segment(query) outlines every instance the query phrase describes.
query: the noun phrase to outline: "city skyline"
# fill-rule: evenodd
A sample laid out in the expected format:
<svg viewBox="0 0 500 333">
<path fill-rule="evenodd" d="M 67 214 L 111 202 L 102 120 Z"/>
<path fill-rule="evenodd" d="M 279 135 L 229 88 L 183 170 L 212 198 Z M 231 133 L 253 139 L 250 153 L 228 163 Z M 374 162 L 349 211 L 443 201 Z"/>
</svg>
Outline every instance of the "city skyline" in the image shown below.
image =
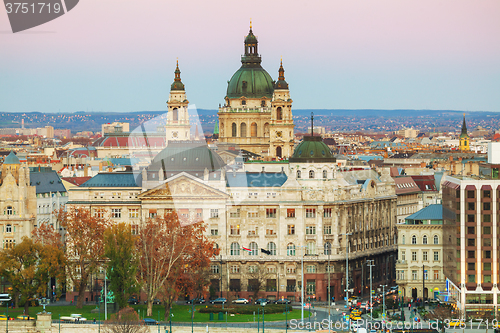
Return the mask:
<svg viewBox="0 0 500 333">
<path fill-rule="evenodd" d="M 24 32 L 11 34 L 6 11 L 0 11 L 0 42 L 3 47 L 0 68 L 4 78 L 0 83 L 0 112 L 45 112 L 166 110 L 166 103 L 177 57 L 188 100 L 199 108 L 216 109 L 225 96 L 228 81 L 240 65 L 244 36 L 248 33 L 249 19 L 253 20 L 253 31 L 258 36 L 262 65 L 275 80 L 281 56 L 295 109 L 449 109 L 469 111 L 500 111 L 500 99 L 494 92 L 500 88 L 498 77 L 500 49 L 496 32 L 500 27 L 500 22 L 496 18 L 500 4 L 494 1 L 475 3 L 463 1 L 417 2 L 380 1 L 376 2 L 316 1 L 309 6 L 281 1 L 270 2 L 258 1 L 250 7 L 227 1 L 193 1 L 171 5 L 158 1 L 150 1 L 147 6 L 138 2 L 100 1 L 88 0 L 60 18 Z"/>
</svg>

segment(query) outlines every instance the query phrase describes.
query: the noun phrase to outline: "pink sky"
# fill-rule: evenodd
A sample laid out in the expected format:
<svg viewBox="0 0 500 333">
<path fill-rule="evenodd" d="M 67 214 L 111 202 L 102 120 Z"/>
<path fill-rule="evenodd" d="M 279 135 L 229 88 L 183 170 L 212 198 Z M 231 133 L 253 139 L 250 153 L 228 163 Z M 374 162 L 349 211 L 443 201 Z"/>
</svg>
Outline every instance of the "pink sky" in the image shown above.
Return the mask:
<svg viewBox="0 0 500 333">
<path fill-rule="evenodd" d="M 60 111 L 95 110 L 111 111 L 164 110 L 177 56 L 189 101 L 200 108 L 215 109 L 225 96 L 227 81 L 239 67 L 244 38 L 251 18 L 265 69 L 276 79 L 279 61 L 282 56 L 295 108 L 376 108 L 383 109 L 410 108 L 500 111 L 500 19 L 500 1 L 421 1 L 352 1 L 234 1 L 96 0 L 82 0 L 73 10 L 60 18 L 22 33 L 12 34 L 5 9 L 0 11 L 0 111 Z"/>
</svg>

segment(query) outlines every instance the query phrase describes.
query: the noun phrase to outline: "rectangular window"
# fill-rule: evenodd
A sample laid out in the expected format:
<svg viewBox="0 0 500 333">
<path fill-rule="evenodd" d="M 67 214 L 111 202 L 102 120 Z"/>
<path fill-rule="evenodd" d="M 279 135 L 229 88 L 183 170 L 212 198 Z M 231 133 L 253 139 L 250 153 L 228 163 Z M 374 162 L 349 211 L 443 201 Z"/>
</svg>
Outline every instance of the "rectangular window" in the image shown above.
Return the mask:
<svg viewBox="0 0 500 333">
<path fill-rule="evenodd" d="M 416 261 L 417 259 L 417 252 L 416 251 L 412 251 L 412 261 Z"/>
<path fill-rule="evenodd" d="M 439 280 L 439 270 L 434 270 L 433 274 L 434 276 L 434 280 Z"/>
<path fill-rule="evenodd" d="M 218 209 L 210 209 L 210 218 L 218 218 L 219 216 L 219 214 Z"/>
<path fill-rule="evenodd" d="M 412 270 L 412 280 L 417 280 L 418 276 L 418 274 L 417 270 Z"/>
<path fill-rule="evenodd" d="M 111 209 L 111 217 L 114 218 L 121 218 L 121 209 Z"/>
<path fill-rule="evenodd" d="M 253 265 L 249 266 L 248 267 L 248 273 L 256 273 L 258 269 L 257 270 L 257 266 Z"/>
<path fill-rule="evenodd" d="M 296 267 L 294 266 L 287 266 L 286 270 L 288 274 L 295 274 L 296 272 Z"/>
<path fill-rule="evenodd" d="M 306 291 L 307 295 L 312 295 L 316 293 L 316 281 L 314 280 L 308 280 L 306 286 Z"/>
<path fill-rule="evenodd" d="M 132 235 L 138 235 L 138 225 L 134 224 L 132 224 L 131 227 L 131 231 Z"/>
<path fill-rule="evenodd" d="M 402 251 L 401 254 L 401 260 L 405 261 L 406 260 L 405 251 Z"/>
<path fill-rule="evenodd" d="M 483 215 L 482 214 L 483 222 L 489 223 L 490 221 L 491 223 L 491 215 L 487 214 Z"/>
<path fill-rule="evenodd" d="M 483 203 L 483 210 L 489 210 L 487 211 L 491 210 L 491 203 L 487 202 Z"/>
<path fill-rule="evenodd" d="M 314 208 L 307 208 L 306 211 L 306 218 L 315 218 L 316 209 Z"/>
<path fill-rule="evenodd" d="M 491 283 L 491 275 L 484 275 L 483 278 L 483 283 Z"/>
<path fill-rule="evenodd" d="M 475 283 L 475 275 L 473 274 L 469 275 L 468 274 L 468 278 L 467 282 L 471 283 Z"/>
<path fill-rule="evenodd" d="M 491 271 L 491 263 L 483 263 L 483 270 L 487 271 Z"/>
<path fill-rule="evenodd" d="M 492 258 L 491 257 L 491 251 L 487 250 L 488 251 L 483 251 L 483 258 L 488 259 Z"/>
<path fill-rule="evenodd" d="M 230 235 L 240 235 L 240 229 L 239 225 L 231 225 L 230 228 Z"/>
<path fill-rule="evenodd" d="M 330 225 L 324 225 L 324 234 L 327 235 L 331 235 L 332 233 L 332 226 Z"/>
<path fill-rule="evenodd" d="M 155 218 L 157 215 L 157 209 L 149 209 L 149 215 L 148 213 L 149 218 Z M 183 216 L 182 215 L 182 214 L 179 209 L 178 216 L 179 217 Z M 185 211 L 187 211 L 186 209 Z"/>
<path fill-rule="evenodd" d="M 483 234 L 487 235 L 491 234 L 491 227 L 483 227 Z"/>
<path fill-rule="evenodd" d="M 240 271 L 240 266 L 238 265 L 231 265 L 230 270 L 230 272 L 234 274 L 235 273 L 239 273 Z"/>
<path fill-rule="evenodd" d="M 475 251 L 468 251 L 467 254 L 467 258 L 473 258 L 474 260 L 475 256 Z"/>
<path fill-rule="evenodd" d="M 315 235 L 316 233 L 316 226 L 306 226 L 306 235 Z"/>
<path fill-rule="evenodd" d="M 196 217 L 197 222 L 198 221 L 202 220 L 203 216 L 203 209 L 199 209 L 201 208 L 195 210 Z"/>
<path fill-rule="evenodd" d="M 240 218 L 240 209 L 235 210 L 237 211 L 231 211 L 230 214 L 230 218 Z"/>
<path fill-rule="evenodd" d="M 104 218 L 105 210 L 103 209 L 95 209 L 94 213 L 94 217 L 99 218 Z"/>
<path fill-rule="evenodd" d="M 276 273 L 277 269 L 276 270 L 276 266 L 267 266 L 267 273 L 272 273 L 270 274 L 275 273 Z"/>
<path fill-rule="evenodd" d="M 214 274 L 219 274 L 219 265 L 211 265 L 211 273 Z"/>
<path fill-rule="evenodd" d="M 467 241 L 467 246 L 475 246 L 475 239 L 473 238 L 468 238 Z"/>
<path fill-rule="evenodd" d="M 295 233 L 295 225 L 288 225 L 287 228 L 287 234 L 290 235 L 294 235 Z"/>
<path fill-rule="evenodd" d="M 439 252 L 438 251 L 434 251 L 434 261 L 439 261 Z"/>
<path fill-rule="evenodd" d="M 314 265 L 308 265 L 306 268 L 306 272 L 309 273 L 316 273 L 316 266 Z"/>
<path fill-rule="evenodd" d="M 475 234 L 475 228 L 473 227 L 467 227 L 467 234 Z"/>
<path fill-rule="evenodd" d="M 491 238 L 484 238 L 482 239 L 483 243 L 483 246 L 491 246 L 492 242 L 491 244 Z"/>
<path fill-rule="evenodd" d="M 217 236 L 218 234 L 218 226 L 211 226 L 211 235 L 213 236 Z"/>
<path fill-rule="evenodd" d="M 332 209 L 330 208 L 325 208 L 324 211 L 323 217 L 326 218 L 331 218 L 332 216 Z"/>
<path fill-rule="evenodd" d="M 475 203 L 473 202 L 468 202 L 468 204 L 467 209 L 470 210 L 475 210 Z"/>
<path fill-rule="evenodd" d="M 473 263 L 467 263 L 467 270 L 475 270 L 475 265 L 477 264 Z"/>
<path fill-rule="evenodd" d="M 258 218 L 258 214 L 259 216 L 258 212 L 248 212 L 248 217 L 251 218 Z"/>
<path fill-rule="evenodd" d="M 475 198 L 475 191 L 467 191 L 467 198 Z"/>
<path fill-rule="evenodd" d="M 428 261 L 428 252 L 427 251 L 423 251 L 423 261 Z"/>
<path fill-rule="evenodd" d="M 491 191 L 489 190 L 484 190 L 483 193 L 483 197 L 486 198 L 491 198 Z"/>
<path fill-rule="evenodd" d="M 287 209 L 287 218 L 295 218 L 295 209 Z"/>
<path fill-rule="evenodd" d="M 274 228 L 274 226 L 266 226 L 266 235 L 276 235 Z"/>
<path fill-rule="evenodd" d="M 250 227 L 248 231 L 248 235 L 250 236 L 254 236 L 258 234 L 258 227 L 254 226 L 256 227 Z"/>
<path fill-rule="evenodd" d="M 269 208 L 267 209 L 266 210 L 266 218 L 276 218 L 276 208 Z"/>
<path fill-rule="evenodd" d="M 139 218 L 139 209 L 130 209 L 128 210 L 129 212 L 129 218 Z"/>
</svg>

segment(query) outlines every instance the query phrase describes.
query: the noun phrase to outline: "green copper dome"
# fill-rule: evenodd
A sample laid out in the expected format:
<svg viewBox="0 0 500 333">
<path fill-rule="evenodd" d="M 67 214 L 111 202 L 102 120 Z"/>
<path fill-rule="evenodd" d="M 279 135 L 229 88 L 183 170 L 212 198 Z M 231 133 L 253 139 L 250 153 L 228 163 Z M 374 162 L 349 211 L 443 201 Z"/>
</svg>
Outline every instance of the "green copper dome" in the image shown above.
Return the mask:
<svg viewBox="0 0 500 333">
<path fill-rule="evenodd" d="M 228 84 L 227 93 L 227 98 L 239 98 L 243 96 L 247 98 L 260 98 L 264 97 L 271 98 L 273 94 L 273 81 L 270 75 L 259 64 L 258 67 L 246 67 L 244 64 L 239 70 L 235 72 Z"/>
<path fill-rule="evenodd" d="M 20 160 L 19 159 L 13 151 L 11 151 L 9 155 L 5 158 L 4 163 L 5 164 L 20 164 Z"/>
<path fill-rule="evenodd" d="M 312 163 L 335 162 L 336 159 L 332 154 L 329 148 L 322 140 L 321 136 L 304 136 L 303 141 L 295 148 L 293 156 L 289 160 L 290 162 L 301 163 Z"/>
</svg>

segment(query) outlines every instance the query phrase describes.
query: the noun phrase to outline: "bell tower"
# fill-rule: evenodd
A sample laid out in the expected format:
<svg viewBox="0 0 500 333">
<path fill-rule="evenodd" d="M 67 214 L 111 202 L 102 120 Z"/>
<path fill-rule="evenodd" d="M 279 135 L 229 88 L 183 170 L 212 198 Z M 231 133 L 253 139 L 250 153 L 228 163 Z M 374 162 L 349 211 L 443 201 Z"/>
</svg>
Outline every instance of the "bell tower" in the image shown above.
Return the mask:
<svg viewBox="0 0 500 333">
<path fill-rule="evenodd" d="M 168 141 L 181 141 L 190 140 L 190 124 L 188 110 L 188 106 L 189 102 L 186 98 L 185 87 L 181 80 L 179 67 L 177 62 L 176 70 L 174 71 L 175 77 L 171 87 L 169 98 L 167 102 L 168 109 L 166 127 L 165 125 L 166 133 L 166 141 L 168 146 Z"/>
<path fill-rule="evenodd" d="M 470 149 L 470 138 L 468 134 L 467 133 L 467 128 L 465 119 L 465 115 L 464 113 L 463 119 L 463 123 L 460 137 L 459 142 L 459 147 L 460 151 L 469 151 Z"/>
<path fill-rule="evenodd" d="M 274 90 L 271 105 L 270 136 L 270 141 L 269 156 L 277 158 L 288 158 L 293 154 L 294 128 L 292 113 L 292 100 L 290 96 L 289 88 L 284 76 L 284 70 L 281 60 L 278 72 L 279 74 L 278 80 L 274 85 Z"/>
</svg>

